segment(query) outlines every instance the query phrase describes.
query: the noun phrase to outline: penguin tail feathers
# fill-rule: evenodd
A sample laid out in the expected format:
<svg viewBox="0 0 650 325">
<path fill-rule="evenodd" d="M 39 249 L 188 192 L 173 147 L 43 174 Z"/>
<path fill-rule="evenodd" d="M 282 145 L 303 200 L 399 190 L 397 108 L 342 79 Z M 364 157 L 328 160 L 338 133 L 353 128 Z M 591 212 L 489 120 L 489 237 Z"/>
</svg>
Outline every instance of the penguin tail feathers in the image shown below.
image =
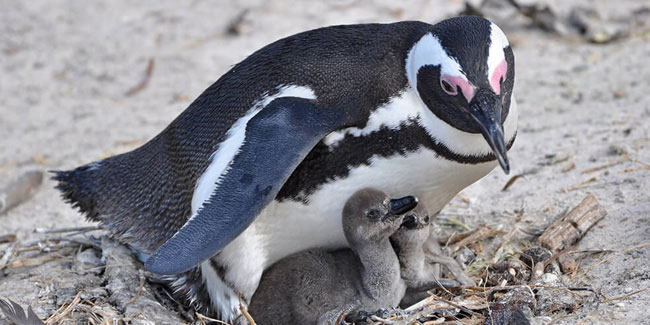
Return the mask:
<svg viewBox="0 0 650 325">
<path fill-rule="evenodd" d="M 74 207 L 79 209 L 89 219 L 93 221 L 98 221 L 99 212 L 97 208 L 96 196 L 94 183 L 95 175 L 99 166 L 99 162 L 93 162 L 68 171 L 49 171 L 53 174 L 52 179 L 58 182 L 55 188 L 61 191 L 63 199 Z"/>
<path fill-rule="evenodd" d="M 150 253 L 172 236 L 183 226 L 191 213 L 192 188 L 188 185 L 187 176 L 178 176 L 171 164 L 172 159 L 161 153 L 161 148 L 154 148 L 150 146 L 160 146 L 164 142 L 156 140 L 136 150 L 89 163 L 68 171 L 51 171 L 53 180 L 57 182 L 55 188 L 59 190 L 64 200 L 85 215 L 87 220 L 101 223 L 103 228 L 109 230 L 114 237 L 137 248 Z"/>
</svg>

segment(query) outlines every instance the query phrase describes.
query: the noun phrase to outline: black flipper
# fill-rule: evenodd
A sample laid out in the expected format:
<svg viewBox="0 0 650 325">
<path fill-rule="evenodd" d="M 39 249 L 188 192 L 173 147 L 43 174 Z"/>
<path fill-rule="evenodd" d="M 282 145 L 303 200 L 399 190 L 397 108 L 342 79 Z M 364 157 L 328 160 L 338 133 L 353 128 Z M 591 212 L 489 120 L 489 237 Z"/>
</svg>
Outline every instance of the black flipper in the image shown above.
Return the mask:
<svg viewBox="0 0 650 325">
<path fill-rule="evenodd" d="M 175 274 L 187 270 L 212 256 L 221 250 L 249 226 L 265 206 L 272 201 L 294 170 L 316 144 L 329 132 L 350 125 L 351 117 L 341 110 L 319 107 L 314 101 L 298 98 L 284 97 L 275 100 L 264 108 L 247 123 L 244 143 L 230 165 L 230 170 L 221 179 L 219 185 L 195 216 L 188 221 L 175 235 L 161 246 L 145 263 L 147 269 L 160 274 Z"/>
</svg>

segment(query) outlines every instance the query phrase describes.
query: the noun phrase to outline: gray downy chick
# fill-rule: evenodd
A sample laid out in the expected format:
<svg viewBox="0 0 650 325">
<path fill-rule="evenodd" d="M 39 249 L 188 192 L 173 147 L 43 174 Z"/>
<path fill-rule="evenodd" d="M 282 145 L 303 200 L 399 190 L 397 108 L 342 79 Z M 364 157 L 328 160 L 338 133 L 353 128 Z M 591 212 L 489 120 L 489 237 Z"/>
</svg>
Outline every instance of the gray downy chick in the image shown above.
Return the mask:
<svg viewBox="0 0 650 325">
<path fill-rule="evenodd" d="M 417 204 L 417 199 L 412 196 L 391 200 L 384 192 L 367 188 L 358 191 L 347 200 L 342 213 L 343 232 L 351 248 L 329 252 L 324 249 L 317 249 L 300 252 L 283 259 L 272 266 L 263 274 L 260 284 L 249 305 L 249 312 L 258 324 L 328 324 L 340 322 L 347 313 L 397 306 L 405 292 L 405 285 L 401 279 L 399 261 L 391 245 L 389 238 L 400 226 L 403 220 L 403 214 L 413 209 Z"/>
<path fill-rule="evenodd" d="M 443 256 L 441 252 L 437 254 L 425 251 L 426 245 L 430 245 L 430 219 L 428 211 L 426 207 L 423 203 L 419 203 L 417 207 L 405 215 L 401 227 L 390 238 L 392 244 L 397 254 L 400 264 L 401 276 L 408 289 L 405 299 L 401 305 L 408 305 L 428 296 L 425 291 L 435 288 L 458 288 L 462 285 L 458 281 L 440 278 L 439 274 L 436 270 L 434 263 L 439 263 L 449 268 L 454 268 L 458 267 L 456 261 L 449 257 Z"/>
</svg>

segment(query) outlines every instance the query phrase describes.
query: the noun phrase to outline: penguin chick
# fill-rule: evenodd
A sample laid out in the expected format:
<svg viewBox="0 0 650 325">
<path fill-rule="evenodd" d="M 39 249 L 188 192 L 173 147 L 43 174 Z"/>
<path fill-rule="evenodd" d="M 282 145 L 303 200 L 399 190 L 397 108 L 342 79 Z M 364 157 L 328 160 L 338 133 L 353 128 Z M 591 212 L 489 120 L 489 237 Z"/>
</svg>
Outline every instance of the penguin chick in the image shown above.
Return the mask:
<svg viewBox="0 0 650 325">
<path fill-rule="evenodd" d="M 400 268 L 398 259 L 390 243 L 389 237 L 401 226 L 403 214 L 417 206 L 417 198 L 409 196 L 398 199 L 389 199 L 386 193 L 373 189 L 367 188 L 358 191 L 347 200 L 342 213 L 342 222 L 344 234 L 351 248 L 329 252 L 323 249 L 303 251 L 281 260 L 269 268 L 263 275 L 258 289 L 251 299 L 249 311 L 258 324 L 326 324 L 340 322 L 347 313 L 363 310 L 375 310 L 385 307 L 396 307 L 403 296 L 406 288 L 400 277 Z"/>
<path fill-rule="evenodd" d="M 437 279 L 433 263 L 439 263 L 446 266 L 456 262 L 452 259 L 448 257 L 425 254 L 425 243 L 427 243 L 430 235 L 430 219 L 429 214 L 425 205 L 420 203 L 417 207 L 405 215 L 401 226 L 390 238 L 392 244 L 397 254 L 400 264 L 401 277 L 405 283 L 407 287 L 413 291 L 425 291 L 442 286 L 446 288 L 457 288 L 462 285 L 457 281 L 448 279 Z"/>
</svg>

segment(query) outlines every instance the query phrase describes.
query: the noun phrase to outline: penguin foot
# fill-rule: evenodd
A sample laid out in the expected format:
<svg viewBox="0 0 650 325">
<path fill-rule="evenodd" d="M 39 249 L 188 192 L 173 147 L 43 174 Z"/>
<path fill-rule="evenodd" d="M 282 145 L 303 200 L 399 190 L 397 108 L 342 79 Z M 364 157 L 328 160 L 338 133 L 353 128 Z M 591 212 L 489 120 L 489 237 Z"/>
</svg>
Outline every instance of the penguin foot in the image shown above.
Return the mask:
<svg viewBox="0 0 650 325">
<path fill-rule="evenodd" d="M 435 265 L 442 265 L 452 274 L 461 285 L 466 286 L 471 286 L 475 285 L 474 281 L 465 273 L 463 269 L 456 260 L 448 256 L 444 255 L 437 239 L 431 233 L 423 246 L 427 261 L 428 262 L 434 264 L 434 277 L 440 279 L 441 277 L 440 267 Z"/>
</svg>

